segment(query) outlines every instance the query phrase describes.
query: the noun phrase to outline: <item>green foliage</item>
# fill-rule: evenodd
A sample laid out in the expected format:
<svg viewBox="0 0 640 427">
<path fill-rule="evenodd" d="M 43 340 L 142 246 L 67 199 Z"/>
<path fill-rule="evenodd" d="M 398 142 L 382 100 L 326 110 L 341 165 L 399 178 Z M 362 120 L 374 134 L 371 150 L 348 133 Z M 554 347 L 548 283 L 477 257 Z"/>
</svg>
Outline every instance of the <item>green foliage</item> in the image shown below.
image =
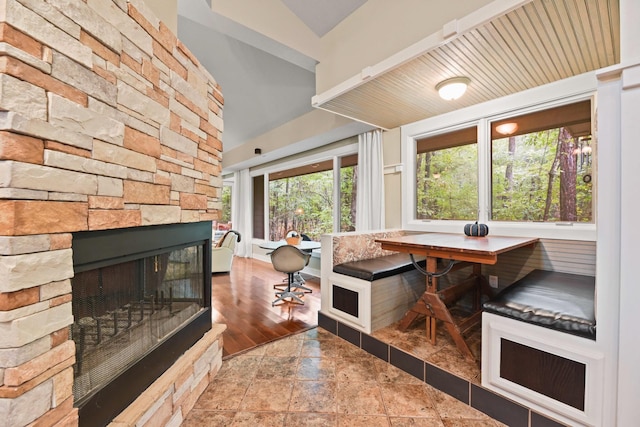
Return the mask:
<svg viewBox="0 0 640 427">
<path fill-rule="evenodd" d="M 269 202 L 270 240 L 278 240 L 283 239 L 288 230 L 294 230 L 307 235 L 314 240 L 319 240 L 321 234 L 332 232 L 333 192 L 333 178 L 332 171 L 325 171 L 316 173 L 270 181 L 269 186 Z"/>
<path fill-rule="evenodd" d="M 463 146 L 450 148 L 418 154 L 417 165 L 417 183 L 416 187 L 417 205 L 417 219 L 448 219 L 471 220 L 477 218 L 478 203 L 477 180 L 477 143 Z"/>
<path fill-rule="evenodd" d="M 573 153 L 559 153 L 561 128 L 542 131 L 518 136 L 509 145 L 509 138 L 503 138 L 492 141 L 491 164 L 492 219 L 502 221 L 561 221 L 560 197 L 561 185 L 571 194 L 575 194 L 575 209 L 578 222 L 592 222 L 592 183 L 583 181 L 584 175 L 592 173 L 589 162 L 580 165 L 575 176 L 566 174 L 559 166 L 561 156 L 574 155 Z M 416 161 L 416 214 L 418 219 L 445 219 L 472 220 L 477 218 L 478 204 L 477 163 L 477 143 L 417 154 Z M 571 138 L 569 146 L 572 150 L 578 143 L 577 139 Z"/>
<path fill-rule="evenodd" d="M 225 185 L 222 188 L 222 208 L 221 217 L 219 222 L 223 223 L 227 223 L 231 221 L 231 186 Z"/>
<path fill-rule="evenodd" d="M 270 181 L 269 188 L 269 202 L 270 240 L 281 240 L 289 230 L 294 230 L 307 235 L 313 240 L 319 240 L 322 234 L 333 232 L 333 170 L 314 173 Z M 357 166 L 341 167 L 340 174 L 340 201 L 341 231 L 355 230 L 355 202 L 357 175 Z"/>
<path fill-rule="evenodd" d="M 560 190 L 563 171 L 554 162 L 556 156 L 563 154 L 557 152 L 559 145 L 558 141 L 560 129 L 545 130 L 516 137 L 516 148 L 514 153 L 508 153 L 508 138 L 494 140 L 492 144 L 492 219 L 503 221 L 561 221 Z M 583 165 L 583 169 L 577 171 L 576 180 L 564 184 L 575 187 L 577 222 L 592 222 L 592 184 L 582 182 L 584 174 L 590 172 L 587 165 Z M 506 172 L 509 163 L 512 167 L 512 175 L 511 182 L 507 179 Z M 548 215 L 545 220 L 545 209 L 548 203 Z"/>
<path fill-rule="evenodd" d="M 340 195 L 341 199 L 340 208 L 340 231 L 351 231 L 355 230 L 355 219 L 356 211 L 355 207 L 356 201 L 357 173 L 357 166 L 341 167 L 340 174 Z"/>
</svg>

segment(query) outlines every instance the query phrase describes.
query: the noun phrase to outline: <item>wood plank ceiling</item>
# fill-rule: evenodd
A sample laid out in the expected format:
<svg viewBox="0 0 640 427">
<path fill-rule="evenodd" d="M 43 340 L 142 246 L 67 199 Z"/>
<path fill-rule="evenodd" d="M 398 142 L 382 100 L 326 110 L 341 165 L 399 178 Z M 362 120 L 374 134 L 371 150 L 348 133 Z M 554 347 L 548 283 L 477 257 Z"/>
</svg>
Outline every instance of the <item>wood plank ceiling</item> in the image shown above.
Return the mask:
<svg viewBox="0 0 640 427">
<path fill-rule="evenodd" d="M 453 40 L 323 103 L 318 107 L 353 119 L 389 129 L 552 82 L 615 64 L 620 61 L 619 18 L 619 0 L 535 0 L 484 25 L 460 35 Z M 457 101 L 445 101 L 439 98 L 435 87 L 440 81 L 457 76 L 467 76 L 472 80 L 465 95 Z"/>
</svg>

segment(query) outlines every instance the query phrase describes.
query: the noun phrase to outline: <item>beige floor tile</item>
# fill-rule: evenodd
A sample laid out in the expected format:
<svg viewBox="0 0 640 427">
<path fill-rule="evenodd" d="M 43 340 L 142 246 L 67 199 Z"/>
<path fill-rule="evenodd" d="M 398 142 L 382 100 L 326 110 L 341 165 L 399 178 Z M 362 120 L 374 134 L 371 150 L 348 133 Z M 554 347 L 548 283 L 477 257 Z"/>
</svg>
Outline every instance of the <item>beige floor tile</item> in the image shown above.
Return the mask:
<svg viewBox="0 0 640 427">
<path fill-rule="evenodd" d="M 340 382 L 338 385 L 337 397 L 338 401 L 337 413 L 342 414 L 373 415 L 386 415 L 384 406 L 380 390 L 377 385 L 373 386 L 367 383 L 350 383 Z"/>
<path fill-rule="evenodd" d="M 287 411 L 293 387 L 293 382 L 288 380 L 254 380 L 248 388 L 244 397 L 240 405 L 240 410 L 245 411 Z"/>
<path fill-rule="evenodd" d="M 404 415 L 418 417 L 440 419 L 435 407 L 428 389 L 427 385 L 388 383 L 380 386 L 383 401 L 388 415 L 393 416 L 399 416 Z"/>
<path fill-rule="evenodd" d="M 443 422 L 438 418 L 429 418 L 407 417 L 390 417 L 389 421 L 392 427 L 444 427 Z"/>
<path fill-rule="evenodd" d="M 264 354 L 265 356 L 284 357 L 291 356 L 295 357 L 299 357 L 301 352 L 302 346 L 304 340 L 297 338 L 291 337 L 288 337 L 275 341 L 267 346 Z"/>
<path fill-rule="evenodd" d="M 374 361 L 375 368 L 377 375 L 377 381 L 380 383 L 391 383 L 414 384 L 425 384 L 421 380 L 382 360 L 378 359 Z"/>
<path fill-rule="evenodd" d="M 227 412 L 192 409 L 189 414 L 187 419 L 182 423 L 182 427 L 227 427 L 232 425 L 236 412 L 234 411 Z"/>
<path fill-rule="evenodd" d="M 232 427 L 254 427 L 258 426 L 263 427 L 279 427 L 283 426 L 286 415 L 285 413 L 262 412 L 238 412 L 234 418 L 232 425 Z"/>
<path fill-rule="evenodd" d="M 294 385 L 289 412 L 296 412 L 335 413 L 337 409 L 337 384 L 332 381 L 318 382 L 320 381 L 297 381 Z"/>
<path fill-rule="evenodd" d="M 216 379 L 233 378 L 253 378 L 261 361 L 263 356 L 253 355 L 239 355 L 224 361 L 220 369 L 216 375 Z"/>
<path fill-rule="evenodd" d="M 496 427 L 496 425 L 493 421 L 489 420 L 457 419 L 443 419 L 444 426 L 447 427 Z"/>
<path fill-rule="evenodd" d="M 245 396 L 247 390 L 251 383 L 251 379 L 231 377 L 227 377 L 218 380 L 208 386 L 197 401 L 194 407 L 198 409 L 214 410 L 219 411 L 235 411 L 239 409 L 241 401 Z"/>
<path fill-rule="evenodd" d="M 402 427 L 408 426 L 441 427 L 505 427 L 495 420 L 446 394 L 434 389 L 418 379 L 322 329 L 316 328 L 293 336 L 272 342 L 224 360 L 221 369 L 197 402 L 183 423 L 183 427 L 251 426 L 306 427 L 364 426 L 369 427 L 385 426 Z M 439 343 L 423 353 L 442 358 L 439 363 L 453 362 L 449 369 L 462 376 L 476 375 L 467 362 L 458 365 L 457 354 L 442 350 L 447 347 L 446 339 L 441 339 Z M 400 336 L 396 330 L 382 331 L 401 345 L 424 346 L 423 330 Z"/>
<path fill-rule="evenodd" d="M 284 427 L 335 427 L 337 424 L 337 418 L 335 414 L 313 413 L 293 413 L 289 412 L 284 423 Z"/>
<path fill-rule="evenodd" d="M 336 360 L 336 380 L 342 382 L 368 382 L 375 383 L 377 378 L 377 373 L 374 367 L 374 361 L 373 356 L 369 357 L 363 356 L 365 357 L 355 357 L 341 358 Z"/>
<path fill-rule="evenodd" d="M 341 414 L 338 417 L 338 426 L 343 427 L 389 427 L 389 422 L 386 416 L 363 415 Z"/>
<path fill-rule="evenodd" d="M 480 366 L 470 362 L 460 353 L 457 348 L 448 346 L 443 348 L 427 357 L 425 360 L 430 363 L 438 367 L 462 378 L 478 383 L 480 378 Z"/>
<path fill-rule="evenodd" d="M 330 381 L 335 381 L 335 359 L 329 358 L 301 358 L 300 357 L 296 376 L 298 380 Z"/>
<path fill-rule="evenodd" d="M 299 358 L 291 356 L 287 357 L 280 357 L 264 356 L 259 365 L 255 374 L 255 378 L 263 380 L 272 379 L 287 379 L 291 380 L 295 379 Z"/>
<path fill-rule="evenodd" d="M 339 356 L 339 348 L 335 341 L 326 339 L 322 340 L 314 339 L 308 339 L 303 342 L 303 346 L 301 352 L 301 357 L 314 357 L 335 358 Z"/>
<path fill-rule="evenodd" d="M 430 386 L 429 391 L 436 409 L 443 420 L 447 419 L 451 422 L 456 419 L 477 420 L 490 420 L 490 417 L 466 404 L 445 393 L 431 387 Z"/>
</svg>

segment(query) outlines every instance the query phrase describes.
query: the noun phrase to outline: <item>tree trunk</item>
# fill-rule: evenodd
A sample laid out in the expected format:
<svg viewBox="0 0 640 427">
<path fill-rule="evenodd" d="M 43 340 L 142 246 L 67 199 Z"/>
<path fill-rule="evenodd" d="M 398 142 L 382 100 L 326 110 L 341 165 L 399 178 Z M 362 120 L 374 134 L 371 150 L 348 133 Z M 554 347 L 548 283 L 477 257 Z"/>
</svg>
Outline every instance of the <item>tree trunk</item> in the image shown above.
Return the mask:
<svg viewBox="0 0 640 427">
<path fill-rule="evenodd" d="M 430 209 L 429 204 L 429 180 L 424 178 L 423 183 L 423 199 L 421 204 L 424 208 L 423 218 L 428 218 L 432 215 L 429 214 Z M 431 161 L 432 153 L 427 151 L 424 155 L 424 175 L 427 179 L 432 177 L 431 170 Z"/>
<path fill-rule="evenodd" d="M 358 171 L 358 166 L 354 166 L 353 169 L 352 183 L 352 187 L 350 205 L 350 210 L 349 214 L 350 218 L 350 226 L 353 230 L 350 229 L 345 231 L 351 231 L 355 230 L 356 214 L 356 205 L 357 207 L 356 199 L 357 193 Z"/>
<path fill-rule="evenodd" d="M 423 198 L 420 198 L 421 191 L 424 187 L 427 175 L 423 172 L 424 166 L 424 155 L 419 154 L 417 155 L 416 172 L 416 177 L 422 177 L 416 180 L 416 218 L 422 218 L 424 207 L 424 202 Z M 422 184 L 422 188 L 418 188 L 420 184 Z"/>
<path fill-rule="evenodd" d="M 561 128 L 559 139 L 560 143 L 559 148 L 561 153 L 560 158 L 560 192 L 559 196 L 560 202 L 560 221 L 577 221 L 576 194 L 576 189 L 577 167 L 576 157 L 573 152 L 577 145 L 575 140 L 565 128 Z"/>
<path fill-rule="evenodd" d="M 516 140 L 515 136 L 510 136 L 508 142 L 508 146 L 509 160 L 506 167 L 505 174 L 505 178 L 507 183 L 506 187 L 506 191 L 510 194 L 513 189 L 513 164 L 515 155 L 516 147 Z"/>
<path fill-rule="evenodd" d="M 550 208 L 552 203 L 553 193 L 553 186 L 559 163 L 559 157 L 561 153 L 560 144 L 561 139 L 559 134 L 556 146 L 556 154 L 550 169 L 548 173 L 549 179 L 548 178 L 547 192 L 545 204 L 545 208 L 543 216 L 543 221 L 547 221 L 549 217 Z"/>
</svg>

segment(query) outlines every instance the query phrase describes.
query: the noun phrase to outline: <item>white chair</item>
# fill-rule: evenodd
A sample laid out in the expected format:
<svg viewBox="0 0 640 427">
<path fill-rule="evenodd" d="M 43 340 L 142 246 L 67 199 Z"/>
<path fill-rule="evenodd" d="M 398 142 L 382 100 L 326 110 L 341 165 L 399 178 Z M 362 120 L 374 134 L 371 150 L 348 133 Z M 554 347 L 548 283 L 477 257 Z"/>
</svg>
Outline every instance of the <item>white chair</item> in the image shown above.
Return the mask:
<svg viewBox="0 0 640 427">
<path fill-rule="evenodd" d="M 218 242 L 216 246 L 212 248 L 212 273 L 230 272 L 232 265 L 236 243 L 241 240 L 241 236 L 236 230 L 228 230 Z"/>
</svg>

